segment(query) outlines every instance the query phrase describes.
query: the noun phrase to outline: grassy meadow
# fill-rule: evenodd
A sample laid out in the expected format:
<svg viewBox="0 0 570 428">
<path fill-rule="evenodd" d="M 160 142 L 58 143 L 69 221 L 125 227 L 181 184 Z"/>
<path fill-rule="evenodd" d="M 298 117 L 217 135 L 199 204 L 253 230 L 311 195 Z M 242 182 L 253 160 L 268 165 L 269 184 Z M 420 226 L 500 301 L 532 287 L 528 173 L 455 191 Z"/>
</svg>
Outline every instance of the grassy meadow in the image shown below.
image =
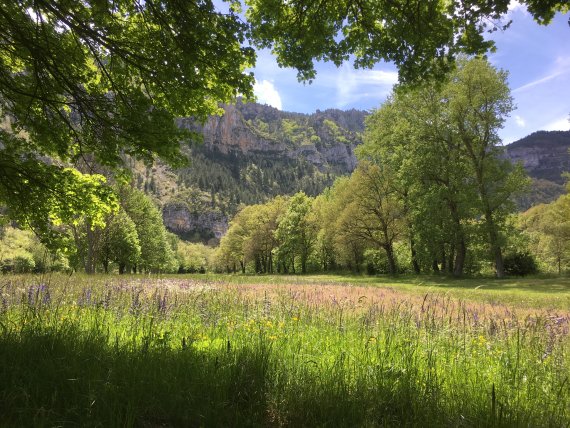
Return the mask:
<svg viewBox="0 0 570 428">
<path fill-rule="evenodd" d="M 568 338 L 570 319 L 570 280 L 563 278 L 539 278 L 502 280 L 484 279 L 455 280 L 436 277 L 270 276 L 174 276 L 170 277 L 64 276 L 0 276 L 0 426 L 8 426 L 322 426 L 568 426 L 570 422 L 570 342 Z"/>
</svg>

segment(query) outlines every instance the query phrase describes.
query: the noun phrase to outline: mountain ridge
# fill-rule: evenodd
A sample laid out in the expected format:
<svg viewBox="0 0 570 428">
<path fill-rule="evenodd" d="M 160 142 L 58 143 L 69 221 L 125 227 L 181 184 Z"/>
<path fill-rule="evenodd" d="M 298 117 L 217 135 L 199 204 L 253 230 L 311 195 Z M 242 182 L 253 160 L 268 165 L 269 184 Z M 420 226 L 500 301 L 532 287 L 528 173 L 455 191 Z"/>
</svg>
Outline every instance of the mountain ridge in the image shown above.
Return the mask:
<svg viewBox="0 0 570 428">
<path fill-rule="evenodd" d="M 244 205 L 260 203 L 280 194 L 293 194 L 301 190 L 312 196 L 319 194 L 339 176 L 351 173 L 356 165 L 355 149 L 362 141 L 366 111 L 329 109 L 308 114 L 281 111 L 270 106 L 239 101 L 235 104 L 222 106 L 224 115 L 213 116 L 203 125 L 196 124 L 191 118 L 179 118 L 178 125 L 199 133 L 204 141 L 200 144 L 184 148 L 184 152 L 190 159 L 190 166 L 176 170 L 160 167 L 139 180 L 139 187 L 154 193 L 162 208 L 164 222 L 168 229 L 185 239 L 214 243 L 225 233 L 229 219 Z M 515 162 L 521 162 L 533 180 L 530 194 L 518 201 L 519 207 L 525 209 L 536 203 L 551 201 L 564 192 L 562 172 L 570 170 L 570 131 L 538 131 L 504 147 L 506 157 Z"/>
</svg>

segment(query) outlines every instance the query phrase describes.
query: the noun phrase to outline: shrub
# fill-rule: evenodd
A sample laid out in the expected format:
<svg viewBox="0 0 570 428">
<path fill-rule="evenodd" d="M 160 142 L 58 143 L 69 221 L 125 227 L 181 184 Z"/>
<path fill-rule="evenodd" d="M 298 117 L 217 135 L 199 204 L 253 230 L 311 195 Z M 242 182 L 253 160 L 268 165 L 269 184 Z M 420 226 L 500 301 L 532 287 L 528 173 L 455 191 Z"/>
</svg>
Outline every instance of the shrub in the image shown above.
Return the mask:
<svg viewBox="0 0 570 428">
<path fill-rule="evenodd" d="M 516 252 L 506 256 L 504 259 L 505 272 L 509 275 L 523 276 L 531 274 L 536 274 L 538 270 L 537 264 L 534 256 L 527 252 Z"/>
</svg>

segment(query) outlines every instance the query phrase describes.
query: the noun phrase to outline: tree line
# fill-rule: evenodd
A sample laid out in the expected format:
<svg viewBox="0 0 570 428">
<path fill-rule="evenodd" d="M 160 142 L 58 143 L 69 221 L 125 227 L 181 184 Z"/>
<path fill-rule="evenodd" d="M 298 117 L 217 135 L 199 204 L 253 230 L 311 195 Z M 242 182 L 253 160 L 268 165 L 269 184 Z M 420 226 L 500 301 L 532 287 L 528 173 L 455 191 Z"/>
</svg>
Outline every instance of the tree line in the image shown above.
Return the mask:
<svg viewBox="0 0 570 428">
<path fill-rule="evenodd" d="M 212 249 L 200 244 L 193 244 L 182 241 L 175 235 L 167 231 L 163 223 L 161 212 L 151 198 L 143 192 L 127 185 L 115 185 L 116 200 L 113 209 L 100 219 L 84 216 L 58 226 L 58 247 L 48 247 L 42 244 L 32 232 L 9 226 L 0 227 L 0 271 L 17 273 L 59 271 L 83 271 L 89 274 L 98 272 L 136 273 L 150 273 L 205 272 Z"/>
</svg>

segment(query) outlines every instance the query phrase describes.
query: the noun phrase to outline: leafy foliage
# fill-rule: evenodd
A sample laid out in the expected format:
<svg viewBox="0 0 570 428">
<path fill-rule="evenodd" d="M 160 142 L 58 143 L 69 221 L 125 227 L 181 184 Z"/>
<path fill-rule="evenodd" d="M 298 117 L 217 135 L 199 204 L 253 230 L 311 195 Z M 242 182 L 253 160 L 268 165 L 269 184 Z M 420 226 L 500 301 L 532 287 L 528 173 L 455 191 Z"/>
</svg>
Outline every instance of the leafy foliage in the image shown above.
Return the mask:
<svg viewBox="0 0 570 428">
<path fill-rule="evenodd" d="M 537 257 L 545 266 L 547 270 L 551 270 L 553 266 L 560 273 L 567 269 L 570 263 L 570 202 L 569 195 L 565 194 L 552 203 L 537 205 L 520 215 L 519 222 L 519 227 L 525 232 L 529 239 L 529 247 Z"/>
<path fill-rule="evenodd" d="M 389 167 L 395 172 L 392 184 L 408 214 L 408 233 L 415 272 L 419 271 L 422 260 L 424 265 L 432 264 L 434 269 L 448 269 L 456 275 L 462 275 L 467 259 L 469 246 L 481 239 L 486 241 L 498 275 L 503 275 L 501 247 L 502 243 L 501 232 L 507 214 L 514 209 L 512 197 L 524 190 L 525 180 L 522 167 L 513 165 L 503 157 L 497 132 L 512 108 L 505 73 L 494 69 L 484 59 L 460 59 L 458 67 L 447 80 L 438 85 L 432 84 L 412 90 L 398 89 L 390 100 L 368 119 L 365 143 L 359 150 L 360 156 Z"/>
<path fill-rule="evenodd" d="M 507 254 L 504 259 L 505 271 L 508 275 L 524 276 L 538 273 L 538 268 L 535 259 L 531 254 L 527 253 L 516 252 L 512 254 Z"/>
<path fill-rule="evenodd" d="M 339 66 L 353 57 L 356 67 L 371 67 L 379 61 L 392 61 L 399 67 L 400 82 L 413 83 L 435 76 L 440 78 L 451 69 L 458 54 L 481 55 L 494 49 L 494 43 L 483 36 L 486 31 L 505 30 L 509 25 L 505 18 L 510 3 L 504 0 L 492 1 L 485 0 L 448 2 L 443 0 L 395 2 L 386 0 L 333 0 L 314 2 L 310 0 L 296 0 L 285 2 L 277 2 L 270 0 L 248 0 L 247 16 L 253 27 L 253 37 L 259 47 L 272 48 L 277 57 L 279 65 L 297 68 L 299 79 L 310 80 L 315 77 L 314 60 L 328 60 Z M 539 23 L 548 24 L 556 12 L 568 12 L 568 3 L 564 1 L 554 1 L 524 0 L 524 4 Z"/>
<path fill-rule="evenodd" d="M 59 271 L 64 271 L 69 269 L 68 261 L 61 251 L 51 252 L 43 245 L 39 241 L 32 232 L 8 226 L 0 228 L 0 271 L 4 273 L 10 272 L 19 273 Z"/>
<path fill-rule="evenodd" d="M 246 27 L 234 12 L 223 14 L 216 11 L 211 1 L 182 3 L 177 1 L 89 1 L 81 2 L 20 0 L 5 5 L 0 16 L 0 112 L 5 120 L 0 131 L 0 203 L 7 205 L 13 217 L 35 228 L 49 245 L 54 244 L 50 226 L 73 216 L 87 214 L 95 221 L 109 213 L 107 207 L 115 202 L 97 176 L 88 178 L 66 167 L 81 160 L 109 167 L 121 166 L 125 154 L 151 162 L 157 155 L 170 162 L 180 163 L 180 140 L 192 138 L 191 133 L 176 126 L 175 117 L 190 116 L 203 121 L 211 114 L 219 112 L 218 102 L 227 102 L 239 94 L 251 96 L 253 79 L 245 70 L 254 60 L 253 48 L 243 47 Z M 55 160 L 49 164 L 46 155 Z"/>
</svg>

